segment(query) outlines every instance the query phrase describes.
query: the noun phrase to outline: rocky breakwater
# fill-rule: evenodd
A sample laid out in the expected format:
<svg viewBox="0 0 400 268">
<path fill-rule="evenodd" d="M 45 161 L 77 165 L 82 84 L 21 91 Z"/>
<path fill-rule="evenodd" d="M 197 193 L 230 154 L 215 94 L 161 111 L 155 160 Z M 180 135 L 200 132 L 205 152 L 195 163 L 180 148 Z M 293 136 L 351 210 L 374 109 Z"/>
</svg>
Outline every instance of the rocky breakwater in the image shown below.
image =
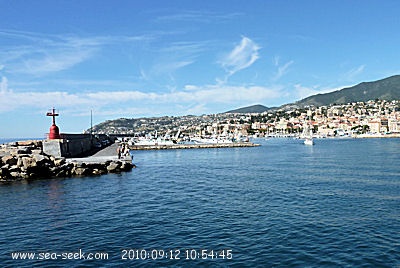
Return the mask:
<svg viewBox="0 0 400 268">
<path fill-rule="evenodd" d="M 108 173 L 116 173 L 125 171 L 129 171 L 135 166 L 130 162 L 115 160 L 110 160 L 99 163 L 94 162 L 86 163 L 81 161 L 77 162 L 72 162 L 68 161 L 64 158 L 47 155 L 43 153 L 42 141 L 22 141 L 10 143 L 0 145 L 0 181 L 12 181 L 59 177 L 87 176 L 94 175 L 100 175 Z"/>
</svg>

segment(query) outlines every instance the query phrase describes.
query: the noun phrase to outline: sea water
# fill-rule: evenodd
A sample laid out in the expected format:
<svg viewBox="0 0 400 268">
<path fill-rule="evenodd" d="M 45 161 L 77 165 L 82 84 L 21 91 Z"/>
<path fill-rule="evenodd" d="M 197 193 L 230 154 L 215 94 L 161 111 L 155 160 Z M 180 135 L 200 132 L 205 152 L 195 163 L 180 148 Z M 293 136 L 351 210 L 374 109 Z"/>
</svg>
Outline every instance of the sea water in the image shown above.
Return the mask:
<svg viewBox="0 0 400 268">
<path fill-rule="evenodd" d="M 261 147 L 148 151 L 134 151 L 134 163 L 138 166 L 132 172 L 91 177 L 52 179 L 0 185 L 0 263 L 2 267 L 194 267 L 400 267 L 400 139 L 317 139 L 314 146 L 305 146 L 301 140 L 285 139 L 256 139 Z"/>
</svg>

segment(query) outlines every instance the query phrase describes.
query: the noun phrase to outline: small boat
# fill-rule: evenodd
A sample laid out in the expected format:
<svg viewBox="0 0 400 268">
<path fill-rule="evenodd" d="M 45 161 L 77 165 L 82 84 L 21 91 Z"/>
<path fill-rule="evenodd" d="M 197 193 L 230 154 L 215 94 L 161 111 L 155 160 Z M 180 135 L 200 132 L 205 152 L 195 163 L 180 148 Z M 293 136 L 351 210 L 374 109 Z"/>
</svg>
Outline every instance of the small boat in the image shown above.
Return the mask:
<svg viewBox="0 0 400 268">
<path fill-rule="evenodd" d="M 304 144 L 307 145 L 314 145 L 314 142 L 312 137 L 308 137 L 304 139 Z"/>
<path fill-rule="evenodd" d="M 228 138 L 225 136 L 213 136 L 209 137 L 205 137 L 207 138 L 199 137 L 192 137 L 191 140 L 193 142 L 196 144 L 211 144 L 228 143 L 233 143 L 232 139 Z"/>
<path fill-rule="evenodd" d="M 166 135 L 163 137 L 157 137 L 157 132 L 156 130 L 155 136 L 147 135 L 145 137 L 133 138 L 128 142 L 129 145 L 142 146 L 158 146 L 171 145 L 175 144 L 173 140 L 172 140 Z"/>
<path fill-rule="evenodd" d="M 311 126 L 311 118 L 312 114 L 310 109 L 307 114 L 309 118 L 309 120 L 305 125 L 304 129 L 303 127 L 303 132 L 304 144 L 307 145 L 314 145 L 313 136 L 313 134 Z"/>
</svg>

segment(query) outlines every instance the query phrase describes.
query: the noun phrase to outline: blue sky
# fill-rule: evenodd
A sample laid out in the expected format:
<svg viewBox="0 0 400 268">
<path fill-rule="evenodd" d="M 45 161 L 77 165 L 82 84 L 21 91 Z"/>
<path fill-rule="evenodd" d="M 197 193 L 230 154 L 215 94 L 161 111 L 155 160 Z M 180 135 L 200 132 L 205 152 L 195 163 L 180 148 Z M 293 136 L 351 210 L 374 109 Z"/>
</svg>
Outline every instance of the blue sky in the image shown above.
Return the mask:
<svg viewBox="0 0 400 268">
<path fill-rule="evenodd" d="M 276 106 L 295 101 L 314 94 L 328 92 L 363 82 L 376 80 L 400 73 L 400 36 L 399 1 L 383 0 L 344 1 L 232 0 L 177 1 L 99 0 L 38 1 L 0 0 L 0 137 L 44 137 L 52 123 L 44 114 L 54 106 L 61 115 L 56 119 L 62 133 L 79 133 L 90 127 L 90 111 L 93 110 L 93 124 L 122 117 L 132 118 L 167 115 L 210 114 L 255 104 Z"/>
</svg>

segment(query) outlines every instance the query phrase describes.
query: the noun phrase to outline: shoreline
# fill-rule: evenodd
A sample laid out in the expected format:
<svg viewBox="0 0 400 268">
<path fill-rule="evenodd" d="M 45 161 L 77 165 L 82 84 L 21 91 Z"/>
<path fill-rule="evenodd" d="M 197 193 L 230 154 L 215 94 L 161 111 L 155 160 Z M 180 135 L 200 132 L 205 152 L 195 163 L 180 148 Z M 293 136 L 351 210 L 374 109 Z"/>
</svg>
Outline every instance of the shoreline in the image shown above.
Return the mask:
<svg viewBox="0 0 400 268">
<path fill-rule="evenodd" d="M 355 135 L 354 138 L 400 138 L 400 133 L 395 133 L 391 134 L 365 134 Z"/>
<path fill-rule="evenodd" d="M 183 144 L 161 145 L 130 145 L 127 147 L 131 150 L 159 150 L 180 149 L 188 149 L 221 148 L 231 148 L 252 147 L 256 147 L 261 145 L 250 142 L 239 142 L 237 143 L 226 143 L 204 144 Z"/>
</svg>

